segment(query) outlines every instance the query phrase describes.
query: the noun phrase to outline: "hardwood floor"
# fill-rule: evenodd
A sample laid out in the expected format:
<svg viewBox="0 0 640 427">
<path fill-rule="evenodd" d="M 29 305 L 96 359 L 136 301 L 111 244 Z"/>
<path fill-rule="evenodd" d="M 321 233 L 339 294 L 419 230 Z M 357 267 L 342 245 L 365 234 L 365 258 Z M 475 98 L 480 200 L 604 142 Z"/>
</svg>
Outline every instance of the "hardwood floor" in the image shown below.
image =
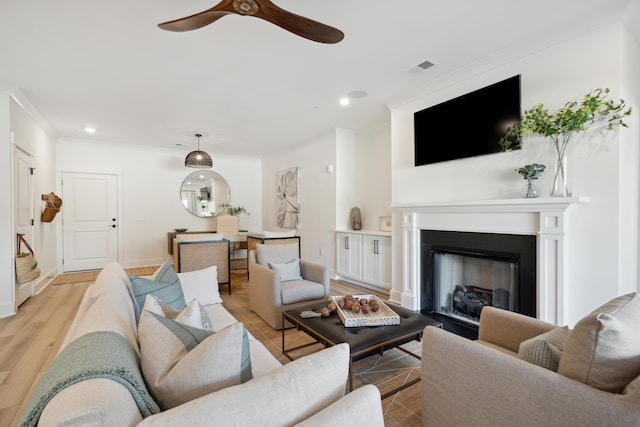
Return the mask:
<svg viewBox="0 0 640 427">
<path fill-rule="evenodd" d="M 15 426 L 28 402 L 34 387 L 55 357 L 74 317 L 85 290 L 92 281 L 49 286 L 38 295 L 27 300 L 20 308 L 16 316 L 0 319 L 0 426 Z M 354 364 L 354 384 L 356 388 L 365 383 L 375 383 L 383 392 L 418 375 L 419 362 L 408 358 L 403 352 L 391 350 L 383 356 L 372 356 Z M 221 292 L 224 306 L 240 321 L 244 323 L 248 331 L 263 343 L 283 364 L 289 361 L 281 352 L 281 332 L 274 330 L 249 309 L 246 275 L 245 271 L 232 271 L 232 295 Z M 421 387 L 418 383 L 382 401 L 386 426 L 421 426 Z M 385 299 L 385 295 L 342 282 L 332 281 L 332 294 L 363 293 L 373 293 Z M 310 340 L 304 333 L 287 329 L 287 339 L 302 341 Z M 412 351 L 420 353 L 420 344 L 416 342 L 407 344 Z M 317 351 L 320 346 L 315 346 L 306 351 Z"/>
<path fill-rule="evenodd" d="M 0 319 L 0 426 L 13 426 L 17 424 L 35 386 L 55 357 L 74 317 L 85 290 L 93 282 L 81 282 L 64 285 L 50 285 L 43 291 L 20 306 L 17 315 L 7 318 Z"/>
</svg>

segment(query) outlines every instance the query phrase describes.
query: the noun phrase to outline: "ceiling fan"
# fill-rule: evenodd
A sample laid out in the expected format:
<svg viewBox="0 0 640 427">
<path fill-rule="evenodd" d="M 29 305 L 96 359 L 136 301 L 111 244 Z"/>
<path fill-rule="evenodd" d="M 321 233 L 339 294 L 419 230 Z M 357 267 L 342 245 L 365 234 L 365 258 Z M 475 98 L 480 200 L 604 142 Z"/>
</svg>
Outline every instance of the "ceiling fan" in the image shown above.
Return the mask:
<svg viewBox="0 0 640 427">
<path fill-rule="evenodd" d="M 212 8 L 190 16 L 162 23 L 158 25 L 161 29 L 178 32 L 190 31 L 204 27 L 229 14 L 237 14 L 245 16 L 251 16 L 265 20 L 293 33 L 300 36 L 317 42 L 331 44 L 340 42 L 344 37 L 343 32 L 335 28 L 284 10 L 275 5 L 269 0 L 223 0 Z"/>
</svg>

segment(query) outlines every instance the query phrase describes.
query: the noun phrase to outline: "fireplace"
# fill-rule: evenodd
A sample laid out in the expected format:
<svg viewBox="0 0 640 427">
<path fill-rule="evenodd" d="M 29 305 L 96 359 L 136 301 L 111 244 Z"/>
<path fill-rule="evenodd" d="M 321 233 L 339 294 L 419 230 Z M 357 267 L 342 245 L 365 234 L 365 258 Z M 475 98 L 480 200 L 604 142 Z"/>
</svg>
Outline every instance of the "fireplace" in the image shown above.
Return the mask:
<svg viewBox="0 0 640 427">
<path fill-rule="evenodd" d="M 493 306 L 535 317 L 536 313 L 536 236 L 505 234 L 425 230 L 420 231 L 421 248 L 422 290 L 421 312 L 442 321 L 445 329 L 463 336 L 473 339 L 477 338 L 479 319 L 482 309 L 487 306 Z"/>
<path fill-rule="evenodd" d="M 587 203 L 588 197 L 555 198 L 477 200 L 467 201 L 396 204 L 392 205 L 401 213 L 402 234 L 400 239 L 393 239 L 401 245 L 402 256 L 396 265 L 401 267 L 401 280 L 396 281 L 390 292 L 390 300 L 412 310 L 421 310 L 423 306 L 423 284 L 421 234 L 423 230 L 466 232 L 528 236 L 537 242 L 535 260 L 534 274 L 524 274 L 536 278 L 536 288 L 531 300 L 535 302 L 536 317 L 549 323 L 566 324 L 567 278 L 566 254 L 569 243 L 567 210 L 573 205 Z M 506 252 L 502 249 L 496 248 L 496 252 Z"/>
</svg>

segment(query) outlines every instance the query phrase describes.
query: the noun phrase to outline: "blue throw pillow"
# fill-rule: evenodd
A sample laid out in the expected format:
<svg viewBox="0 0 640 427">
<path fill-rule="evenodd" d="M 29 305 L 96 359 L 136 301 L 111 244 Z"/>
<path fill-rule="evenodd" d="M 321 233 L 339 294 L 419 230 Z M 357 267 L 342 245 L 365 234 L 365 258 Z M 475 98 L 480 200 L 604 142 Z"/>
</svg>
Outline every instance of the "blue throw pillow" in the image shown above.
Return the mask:
<svg viewBox="0 0 640 427">
<path fill-rule="evenodd" d="M 129 277 L 131 284 L 131 288 L 136 304 L 138 313 L 140 313 L 145 302 L 146 296 L 149 294 L 153 295 L 160 299 L 165 303 L 178 311 L 182 311 L 186 306 L 182 288 L 176 272 L 170 264 L 165 262 L 154 276 L 154 280 L 144 278 L 131 275 Z"/>
</svg>

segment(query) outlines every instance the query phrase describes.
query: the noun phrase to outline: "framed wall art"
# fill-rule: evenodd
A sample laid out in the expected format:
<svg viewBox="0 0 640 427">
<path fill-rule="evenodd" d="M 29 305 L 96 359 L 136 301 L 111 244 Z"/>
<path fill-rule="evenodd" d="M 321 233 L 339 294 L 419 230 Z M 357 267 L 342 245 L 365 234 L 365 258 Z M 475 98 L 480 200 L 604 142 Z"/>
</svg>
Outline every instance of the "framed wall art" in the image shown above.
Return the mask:
<svg viewBox="0 0 640 427">
<path fill-rule="evenodd" d="M 277 226 L 281 228 L 285 228 L 298 229 L 300 222 L 299 178 L 299 167 L 288 168 L 277 172 Z"/>
</svg>

